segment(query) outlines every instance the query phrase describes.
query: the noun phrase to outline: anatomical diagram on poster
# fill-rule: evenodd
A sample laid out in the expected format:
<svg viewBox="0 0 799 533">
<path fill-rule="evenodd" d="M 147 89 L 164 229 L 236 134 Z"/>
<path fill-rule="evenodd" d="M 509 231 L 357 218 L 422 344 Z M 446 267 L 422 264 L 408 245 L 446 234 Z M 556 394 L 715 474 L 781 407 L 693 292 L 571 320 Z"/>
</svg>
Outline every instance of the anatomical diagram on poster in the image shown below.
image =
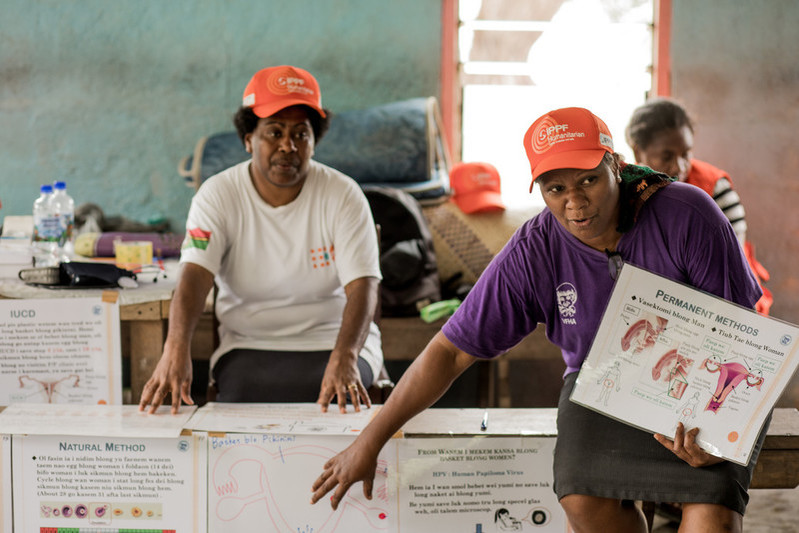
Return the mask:
<svg viewBox="0 0 799 533">
<path fill-rule="evenodd" d="M 383 450 L 379 456 L 371 501 L 364 497 L 361 482 L 354 485 L 342 499 L 337 510 L 332 510 L 329 499 L 325 498 L 314 505 L 310 504 L 311 486 L 323 469 L 324 464 L 353 441 L 356 436 L 346 435 L 310 435 L 259 433 L 227 433 L 222 436 L 208 435 L 208 531 L 267 531 L 279 533 L 390 532 L 396 519 L 396 497 L 389 488 L 396 468 L 391 459 L 395 438 Z"/>
<path fill-rule="evenodd" d="M 799 364 L 797 349 L 799 330 L 796 326 L 755 312 L 625 263 L 618 279 L 590 351 L 582 367 L 571 400 L 637 427 L 673 438 L 679 421 L 688 429 L 700 427 L 696 442 L 709 453 L 745 465 L 765 420 Z"/>
<path fill-rule="evenodd" d="M 27 299 L 0 299 L 0 406 L 14 403 L 87 404 L 122 404 L 122 393 L 119 303 L 109 303 L 99 296 L 83 298 Z"/>
<path fill-rule="evenodd" d="M 354 412 L 350 405 L 344 415 L 332 406 L 328 412 L 321 412 L 320 405 L 313 403 L 283 404 L 230 404 L 210 402 L 198 410 L 187 425 L 194 431 L 208 431 L 208 531 L 268 531 L 278 533 L 321 533 L 367 531 L 389 532 L 396 515 L 396 505 L 389 479 L 396 471 L 393 438 L 379 457 L 371 501 L 363 496 L 362 484 L 356 483 L 341 501 L 337 510 L 333 511 L 327 498 L 311 505 L 311 486 L 322 471 L 325 463 L 353 442 L 375 412 L 375 408 Z"/>
</svg>

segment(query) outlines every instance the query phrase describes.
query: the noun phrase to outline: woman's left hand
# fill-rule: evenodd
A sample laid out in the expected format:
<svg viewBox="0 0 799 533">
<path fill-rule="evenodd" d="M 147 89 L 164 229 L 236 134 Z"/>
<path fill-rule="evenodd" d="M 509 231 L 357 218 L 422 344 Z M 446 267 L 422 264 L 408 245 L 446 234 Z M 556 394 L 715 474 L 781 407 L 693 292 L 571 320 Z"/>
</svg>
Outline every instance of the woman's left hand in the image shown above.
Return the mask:
<svg viewBox="0 0 799 533">
<path fill-rule="evenodd" d="M 346 407 L 348 395 L 356 413 L 360 411 L 362 404 L 369 408 L 371 404 L 368 394 L 361 380 L 356 361 L 350 364 L 339 360 L 334 351 L 327 365 L 322 381 L 319 396 L 317 402 L 321 406 L 322 412 L 326 412 L 330 404 L 336 396 L 340 413 L 346 413 Z"/>
<path fill-rule="evenodd" d="M 684 425 L 680 422 L 677 427 L 675 433 L 675 437 L 673 441 L 660 434 L 654 434 L 654 438 L 665 447 L 671 451 L 680 458 L 693 467 L 701 467 L 721 463 L 724 459 L 712 455 L 700 448 L 696 441 L 696 437 L 700 428 L 694 428 L 686 432 Z"/>
</svg>

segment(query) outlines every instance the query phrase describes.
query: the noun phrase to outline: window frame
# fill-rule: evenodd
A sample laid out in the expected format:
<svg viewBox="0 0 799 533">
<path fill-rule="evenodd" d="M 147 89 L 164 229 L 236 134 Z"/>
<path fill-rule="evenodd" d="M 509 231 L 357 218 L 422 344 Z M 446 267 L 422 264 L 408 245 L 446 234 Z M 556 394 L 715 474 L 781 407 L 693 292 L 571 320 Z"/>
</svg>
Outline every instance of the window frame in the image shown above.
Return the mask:
<svg viewBox="0 0 799 533">
<path fill-rule="evenodd" d="M 450 160 L 454 163 L 461 161 L 462 91 L 458 51 L 459 7 L 458 0 L 442 0 L 442 31 L 440 87 L 440 102 L 444 133 L 450 153 Z M 671 86 L 670 41 L 672 16 L 672 0 L 654 0 L 653 5 L 654 9 L 653 48 L 652 94 L 659 96 L 671 96 Z"/>
</svg>

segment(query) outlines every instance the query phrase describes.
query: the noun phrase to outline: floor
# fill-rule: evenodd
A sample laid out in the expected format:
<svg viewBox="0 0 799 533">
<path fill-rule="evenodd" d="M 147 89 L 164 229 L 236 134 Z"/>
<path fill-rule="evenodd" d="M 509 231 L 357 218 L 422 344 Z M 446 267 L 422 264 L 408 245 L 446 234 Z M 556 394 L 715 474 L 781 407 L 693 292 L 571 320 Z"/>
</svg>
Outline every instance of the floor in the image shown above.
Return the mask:
<svg viewBox="0 0 799 533">
<path fill-rule="evenodd" d="M 758 489 L 750 491 L 750 500 L 744 520 L 744 533 L 799 533 L 799 488 L 789 490 L 771 489 Z M 678 531 L 676 524 L 670 523 L 664 518 L 656 515 L 653 533 L 673 533 Z"/>
</svg>

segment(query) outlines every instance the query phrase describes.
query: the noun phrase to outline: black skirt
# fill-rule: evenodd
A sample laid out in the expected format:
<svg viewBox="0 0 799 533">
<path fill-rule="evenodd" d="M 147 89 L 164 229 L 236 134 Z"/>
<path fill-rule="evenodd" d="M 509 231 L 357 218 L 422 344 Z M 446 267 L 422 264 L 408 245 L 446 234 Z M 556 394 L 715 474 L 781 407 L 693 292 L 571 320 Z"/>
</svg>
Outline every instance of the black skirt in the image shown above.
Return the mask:
<svg viewBox="0 0 799 533">
<path fill-rule="evenodd" d="M 723 505 L 743 515 L 749 498 L 747 493 L 756 461 L 763 444 L 770 420 L 770 415 L 759 436 L 747 467 L 726 461 L 707 467 L 693 468 L 656 441 L 651 433 L 632 427 L 570 401 L 569 397 L 576 382 L 577 372 L 567 375 L 559 399 L 557 424 L 558 430 L 554 462 L 554 489 L 559 499 L 572 493 L 607 498 L 658 502 L 714 503 Z"/>
</svg>

